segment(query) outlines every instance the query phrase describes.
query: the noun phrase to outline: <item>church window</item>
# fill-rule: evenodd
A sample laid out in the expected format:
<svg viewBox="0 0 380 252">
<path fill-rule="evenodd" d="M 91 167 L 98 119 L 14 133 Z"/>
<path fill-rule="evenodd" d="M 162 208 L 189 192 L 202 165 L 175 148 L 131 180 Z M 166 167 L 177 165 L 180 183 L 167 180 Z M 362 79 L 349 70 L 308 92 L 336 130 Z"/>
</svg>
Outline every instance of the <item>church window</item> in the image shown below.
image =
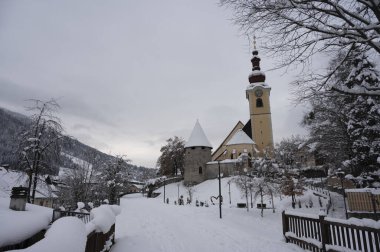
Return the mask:
<svg viewBox="0 0 380 252">
<path fill-rule="evenodd" d="M 230 158 L 233 159 L 233 154 L 232 152 Z"/>
<path fill-rule="evenodd" d="M 256 107 L 263 107 L 263 102 L 261 98 L 257 98 L 259 99 L 256 99 Z"/>
<path fill-rule="evenodd" d="M 202 174 L 202 167 L 199 167 L 199 174 Z"/>
</svg>

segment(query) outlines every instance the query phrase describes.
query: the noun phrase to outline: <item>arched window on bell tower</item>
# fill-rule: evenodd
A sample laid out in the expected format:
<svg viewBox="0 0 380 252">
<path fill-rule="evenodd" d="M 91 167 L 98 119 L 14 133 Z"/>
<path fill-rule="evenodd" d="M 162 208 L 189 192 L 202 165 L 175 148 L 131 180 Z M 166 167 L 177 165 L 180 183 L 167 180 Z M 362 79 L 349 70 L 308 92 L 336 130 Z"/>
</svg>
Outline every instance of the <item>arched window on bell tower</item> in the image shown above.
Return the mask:
<svg viewBox="0 0 380 252">
<path fill-rule="evenodd" d="M 256 107 L 259 107 L 257 108 L 262 107 L 263 107 L 263 102 L 261 98 L 257 98 L 256 101 Z"/>
</svg>

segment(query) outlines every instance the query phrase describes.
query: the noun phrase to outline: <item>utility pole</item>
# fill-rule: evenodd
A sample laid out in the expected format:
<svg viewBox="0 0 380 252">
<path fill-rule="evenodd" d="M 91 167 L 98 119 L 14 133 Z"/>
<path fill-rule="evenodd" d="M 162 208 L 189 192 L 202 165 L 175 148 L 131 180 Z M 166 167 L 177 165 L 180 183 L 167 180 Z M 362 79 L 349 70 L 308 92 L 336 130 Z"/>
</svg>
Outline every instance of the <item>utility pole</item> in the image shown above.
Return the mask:
<svg viewBox="0 0 380 252">
<path fill-rule="evenodd" d="M 222 206 L 221 185 L 221 178 L 220 165 L 220 161 L 218 161 L 218 171 L 219 177 L 218 175 L 219 181 L 219 205 L 220 219 L 222 219 L 222 209 L 221 205 Z"/>
</svg>

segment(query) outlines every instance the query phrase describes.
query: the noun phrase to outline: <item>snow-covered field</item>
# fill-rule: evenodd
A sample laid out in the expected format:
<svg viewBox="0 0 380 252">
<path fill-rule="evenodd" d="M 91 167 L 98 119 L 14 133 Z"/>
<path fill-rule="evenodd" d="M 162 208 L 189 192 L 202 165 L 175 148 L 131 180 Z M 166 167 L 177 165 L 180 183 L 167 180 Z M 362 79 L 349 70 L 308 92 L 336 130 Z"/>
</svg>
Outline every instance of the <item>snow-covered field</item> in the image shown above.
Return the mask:
<svg viewBox="0 0 380 252">
<path fill-rule="evenodd" d="M 163 204 L 163 188 L 156 190 L 162 194 L 154 199 L 145 198 L 140 194 L 126 196 L 121 200 L 122 212 L 117 218 L 116 227 L 116 242 L 111 252 L 134 251 L 218 251 L 304 251 L 298 247 L 284 242 L 282 234 L 281 211 L 290 207 L 291 203 L 289 197 L 281 200 L 275 199 L 276 214 L 270 208 L 264 211 L 264 219 L 260 215 L 260 209 L 254 208 L 249 210 L 236 208 L 236 203 L 244 201 L 234 183 L 230 183 L 231 191 L 231 205 L 229 204 L 228 183 L 229 178 L 224 178 L 222 182 L 222 193 L 224 200 L 222 211 L 223 218 L 219 219 L 219 206 L 210 204 L 210 196 L 218 196 L 218 180 L 209 180 L 194 187 L 194 200 L 207 201 L 211 207 L 196 207 L 195 204 L 182 206 L 174 205 L 174 200 L 177 200 L 178 194 L 187 197 L 186 188 L 182 186 L 182 182 L 165 186 L 165 194 L 170 204 Z M 309 191 L 301 198 L 302 205 L 312 197 L 314 208 L 307 208 L 303 206 L 300 210 L 297 205 L 296 211 L 311 213 L 319 213 L 320 209 L 318 202 L 318 198 Z M 341 215 L 340 207 L 338 207 L 334 214 Z M 270 207 L 270 202 L 266 198 L 265 202 Z"/>
</svg>

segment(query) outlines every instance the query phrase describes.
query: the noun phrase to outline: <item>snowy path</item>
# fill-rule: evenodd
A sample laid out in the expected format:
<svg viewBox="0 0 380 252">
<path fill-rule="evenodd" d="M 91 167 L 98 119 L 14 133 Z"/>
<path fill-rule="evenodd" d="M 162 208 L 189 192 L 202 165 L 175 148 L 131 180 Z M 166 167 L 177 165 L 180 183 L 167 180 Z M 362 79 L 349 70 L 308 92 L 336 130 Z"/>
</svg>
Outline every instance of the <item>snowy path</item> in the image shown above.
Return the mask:
<svg viewBox="0 0 380 252">
<path fill-rule="evenodd" d="M 259 216 L 258 210 L 247 213 L 244 209 L 228 208 L 223 208 L 223 219 L 219 220 L 218 206 L 209 207 L 179 206 L 163 204 L 162 199 L 150 199 L 139 197 L 123 198 L 120 204 L 123 208 L 122 213 L 117 217 L 116 228 L 116 243 L 112 248 L 111 252 L 160 251 L 171 252 L 190 251 L 216 251 L 220 252 L 227 251 L 231 252 L 246 251 L 304 251 L 294 245 L 283 243 L 282 236 L 281 217 L 279 213 L 273 214 L 268 211 L 263 219 Z"/>
</svg>

